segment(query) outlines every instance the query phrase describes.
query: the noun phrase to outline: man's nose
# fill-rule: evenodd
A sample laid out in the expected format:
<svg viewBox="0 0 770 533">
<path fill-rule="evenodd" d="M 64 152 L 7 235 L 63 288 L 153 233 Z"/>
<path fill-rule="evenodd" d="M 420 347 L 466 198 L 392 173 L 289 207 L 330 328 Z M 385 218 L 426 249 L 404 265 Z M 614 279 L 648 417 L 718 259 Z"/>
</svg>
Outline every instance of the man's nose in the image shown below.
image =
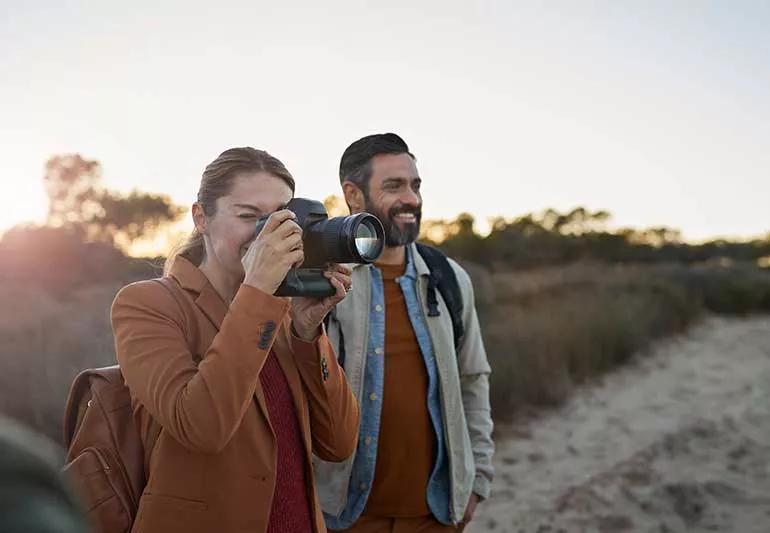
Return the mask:
<svg viewBox="0 0 770 533">
<path fill-rule="evenodd" d="M 421 198 L 420 193 L 411 189 L 408 189 L 400 195 L 400 202 L 405 205 L 416 207 L 421 207 Z"/>
</svg>

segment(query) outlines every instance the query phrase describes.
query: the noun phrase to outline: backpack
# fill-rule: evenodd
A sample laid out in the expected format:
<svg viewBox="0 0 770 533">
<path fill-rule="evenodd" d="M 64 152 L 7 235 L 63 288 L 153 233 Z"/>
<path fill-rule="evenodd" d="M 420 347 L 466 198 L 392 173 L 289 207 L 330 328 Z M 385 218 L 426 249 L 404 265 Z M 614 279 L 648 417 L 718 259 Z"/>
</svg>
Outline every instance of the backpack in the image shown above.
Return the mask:
<svg viewBox="0 0 770 533">
<path fill-rule="evenodd" d="M 146 481 L 145 474 L 149 466 L 149 456 L 161 430 L 159 425 L 153 423 L 146 450 L 142 442 L 140 433 L 134 422 L 130 393 L 119 367 L 115 366 L 84 370 L 73 381 L 66 404 L 64 416 L 64 444 L 67 451 L 63 473 L 74 486 L 95 533 L 130 533 Z M 179 304 L 175 285 L 168 277 L 155 280 L 167 288 Z"/>
<path fill-rule="evenodd" d="M 94 530 L 100 533 L 114 532 L 119 533 L 130 532 L 145 483 L 145 451 L 139 433 L 134 423 L 130 395 L 118 366 L 85 370 L 76 377 L 71 387 L 65 410 L 64 427 L 64 443 L 67 450 L 63 471 L 78 494 Z"/>
<path fill-rule="evenodd" d="M 462 295 L 455 272 L 444 253 L 434 247 L 417 242 L 416 246 L 419 253 L 428 266 L 430 271 L 429 284 L 427 290 L 428 316 L 433 317 L 440 315 L 436 293 L 437 288 L 448 307 L 453 328 L 454 345 L 458 354 L 464 334 L 464 327 L 462 319 L 463 307 Z"/>
<path fill-rule="evenodd" d="M 446 256 L 438 249 L 432 246 L 416 242 L 418 252 L 426 263 L 430 271 L 429 282 L 427 292 L 428 316 L 433 317 L 440 316 L 436 291 L 438 290 L 445 302 L 449 311 L 453 329 L 454 346 L 458 355 L 464 333 L 464 327 L 462 319 L 463 307 L 462 295 L 456 275 Z M 340 338 L 338 352 L 338 362 L 344 369 L 345 356 L 344 335 L 340 328 Z M 328 313 L 324 320 L 327 329 L 332 313 Z"/>
</svg>

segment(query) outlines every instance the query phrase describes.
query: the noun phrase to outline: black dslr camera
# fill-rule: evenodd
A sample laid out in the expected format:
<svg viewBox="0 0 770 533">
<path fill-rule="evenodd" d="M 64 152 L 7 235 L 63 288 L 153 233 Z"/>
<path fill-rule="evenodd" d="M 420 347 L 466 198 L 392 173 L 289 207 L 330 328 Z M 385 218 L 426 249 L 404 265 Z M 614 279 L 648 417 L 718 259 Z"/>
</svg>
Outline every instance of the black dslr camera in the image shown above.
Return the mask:
<svg viewBox="0 0 770 533">
<path fill-rule="evenodd" d="M 295 221 L 303 230 L 302 238 L 304 251 L 304 262 L 301 268 L 291 269 L 275 293 L 276 296 L 295 296 L 321 298 L 334 295 L 336 291 L 333 285 L 323 274 L 327 263 L 372 263 L 379 257 L 384 247 L 384 229 L 379 219 L 373 215 L 365 212 L 343 217 L 329 218 L 324 205 L 318 201 L 294 197 L 285 207 L 295 213 L 296 217 Z M 256 224 L 256 234 L 261 231 L 269 215 L 260 218 Z"/>
</svg>

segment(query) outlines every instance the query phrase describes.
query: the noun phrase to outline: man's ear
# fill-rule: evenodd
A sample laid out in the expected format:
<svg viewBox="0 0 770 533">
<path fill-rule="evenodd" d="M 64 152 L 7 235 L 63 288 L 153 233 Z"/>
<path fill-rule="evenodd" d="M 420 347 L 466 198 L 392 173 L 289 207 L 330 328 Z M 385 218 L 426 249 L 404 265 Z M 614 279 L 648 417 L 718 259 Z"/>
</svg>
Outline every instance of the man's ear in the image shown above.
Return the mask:
<svg viewBox="0 0 770 533">
<path fill-rule="evenodd" d="M 192 205 L 192 216 L 195 227 L 199 234 L 205 234 L 207 230 L 207 218 L 205 214 L 201 205 L 197 202 Z"/>
<path fill-rule="evenodd" d="M 364 193 L 358 185 L 350 181 L 345 181 L 342 185 L 345 202 L 348 206 L 352 214 L 358 213 L 365 210 L 365 200 Z"/>
</svg>

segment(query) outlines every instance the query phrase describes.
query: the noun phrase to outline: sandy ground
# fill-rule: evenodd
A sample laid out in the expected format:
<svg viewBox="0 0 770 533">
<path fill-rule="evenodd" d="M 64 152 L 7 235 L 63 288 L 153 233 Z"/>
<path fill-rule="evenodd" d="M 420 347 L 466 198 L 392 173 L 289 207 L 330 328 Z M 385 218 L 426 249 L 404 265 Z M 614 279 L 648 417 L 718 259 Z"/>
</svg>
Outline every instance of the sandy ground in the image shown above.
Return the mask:
<svg viewBox="0 0 770 533">
<path fill-rule="evenodd" d="M 606 377 L 602 382 L 580 389 L 565 407 L 499 429 L 496 458 L 496 477 L 493 496 L 481 505 L 467 532 L 676 532 L 683 531 L 770 532 L 770 317 L 743 319 L 709 318 L 685 336 L 662 343 L 632 364 Z"/>
</svg>

